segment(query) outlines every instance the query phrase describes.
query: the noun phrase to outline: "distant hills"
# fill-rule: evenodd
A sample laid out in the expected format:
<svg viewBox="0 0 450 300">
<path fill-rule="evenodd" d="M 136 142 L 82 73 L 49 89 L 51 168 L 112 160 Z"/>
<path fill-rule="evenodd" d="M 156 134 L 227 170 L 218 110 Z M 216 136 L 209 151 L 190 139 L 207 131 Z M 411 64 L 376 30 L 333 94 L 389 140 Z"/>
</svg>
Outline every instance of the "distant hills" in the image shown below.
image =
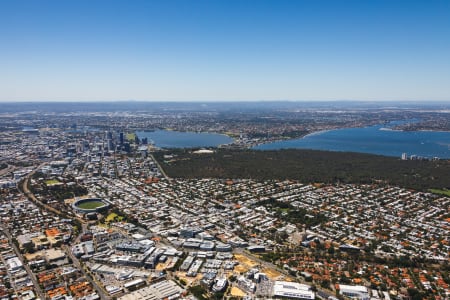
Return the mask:
<svg viewBox="0 0 450 300">
<path fill-rule="evenodd" d="M 342 110 L 351 109 L 358 110 L 375 109 L 386 110 L 409 109 L 417 110 L 424 109 L 430 109 L 434 110 L 445 109 L 450 109 L 450 102 L 428 101 L 337 101 L 232 101 L 138 101 L 131 100 L 127 101 L 74 101 L 58 102 L 52 101 L 6 102 L 1 102 L 0 113 L 23 112 L 107 112 L 134 111 L 204 111 L 235 111 L 248 112 L 304 109 L 309 110 Z"/>
</svg>

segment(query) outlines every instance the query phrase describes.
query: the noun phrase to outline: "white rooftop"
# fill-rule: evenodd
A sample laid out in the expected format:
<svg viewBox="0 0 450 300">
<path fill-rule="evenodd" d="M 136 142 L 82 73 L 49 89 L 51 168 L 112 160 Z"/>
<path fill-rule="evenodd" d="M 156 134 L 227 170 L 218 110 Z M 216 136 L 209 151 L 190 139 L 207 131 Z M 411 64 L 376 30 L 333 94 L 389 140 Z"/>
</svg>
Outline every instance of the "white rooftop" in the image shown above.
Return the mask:
<svg viewBox="0 0 450 300">
<path fill-rule="evenodd" d="M 276 281 L 273 288 L 273 292 L 274 296 L 287 297 L 291 298 L 304 299 L 315 299 L 315 293 L 312 291 L 310 286 L 298 283 L 293 282 L 281 281 Z"/>
</svg>

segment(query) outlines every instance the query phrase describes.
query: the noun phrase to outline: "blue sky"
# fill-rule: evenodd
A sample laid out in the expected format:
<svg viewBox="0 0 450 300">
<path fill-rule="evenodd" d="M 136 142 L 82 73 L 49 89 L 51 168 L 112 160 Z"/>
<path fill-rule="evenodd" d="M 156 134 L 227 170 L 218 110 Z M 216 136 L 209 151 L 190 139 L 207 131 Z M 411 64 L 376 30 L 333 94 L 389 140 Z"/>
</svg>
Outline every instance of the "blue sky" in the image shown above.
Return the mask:
<svg viewBox="0 0 450 300">
<path fill-rule="evenodd" d="M 0 101 L 38 101 L 174 100 L 450 100 L 450 0 L 398 1 L 366 0 L 350 1 L 301 0 L 293 1 L 236 0 L 212 1 L 191 0 L 131 1 L 62 0 L 47 1 L 0 0 Z"/>
</svg>

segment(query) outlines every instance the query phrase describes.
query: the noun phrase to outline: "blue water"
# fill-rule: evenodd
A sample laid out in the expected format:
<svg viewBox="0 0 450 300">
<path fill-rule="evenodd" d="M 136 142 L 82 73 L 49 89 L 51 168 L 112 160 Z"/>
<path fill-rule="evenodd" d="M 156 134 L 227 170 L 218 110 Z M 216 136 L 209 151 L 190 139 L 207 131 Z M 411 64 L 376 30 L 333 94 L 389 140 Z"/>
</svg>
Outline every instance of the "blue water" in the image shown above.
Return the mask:
<svg viewBox="0 0 450 300">
<path fill-rule="evenodd" d="M 254 147 L 254 149 L 263 150 L 271 150 L 291 148 L 310 149 L 336 151 L 343 151 L 358 152 L 400 157 L 402 153 L 407 153 L 408 156 L 415 155 L 430 158 L 436 157 L 443 158 L 450 158 L 450 132 L 417 131 L 413 132 L 391 130 L 384 125 L 379 125 L 362 128 L 351 128 L 334 130 L 315 133 L 299 139 L 275 142 L 261 145 Z"/>
<path fill-rule="evenodd" d="M 154 131 L 139 131 L 135 134 L 141 139 L 147 137 L 149 143 L 153 143 L 156 147 L 163 148 L 184 148 L 207 147 L 216 147 L 222 144 L 227 144 L 233 142 L 233 139 L 223 134 L 207 133 L 183 132 L 163 130 L 158 130 Z"/>
</svg>

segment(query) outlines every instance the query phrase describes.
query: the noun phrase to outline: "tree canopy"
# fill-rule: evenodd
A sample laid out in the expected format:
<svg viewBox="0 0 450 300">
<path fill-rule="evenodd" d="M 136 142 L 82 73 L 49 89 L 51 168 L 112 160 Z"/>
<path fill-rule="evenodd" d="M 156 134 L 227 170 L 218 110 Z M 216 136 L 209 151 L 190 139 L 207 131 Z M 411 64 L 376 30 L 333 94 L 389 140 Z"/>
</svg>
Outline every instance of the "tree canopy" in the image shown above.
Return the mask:
<svg viewBox="0 0 450 300">
<path fill-rule="evenodd" d="M 156 152 L 155 157 L 169 176 L 175 178 L 248 178 L 258 180 L 285 179 L 298 180 L 305 183 L 321 182 L 326 183 L 351 183 L 360 184 L 383 183 L 421 190 L 427 190 L 433 188 L 441 189 L 450 187 L 450 160 L 431 161 L 427 160 L 403 160 L 399 158 L 359 153 L 293 149 L 270 151 L 238 150 L 220 149 L 210 154 L 196 154 L 190 149 L 175 149 Z M 167 154 L 172 154 L 172 158 L 167 161 Z"/>
</svg>

